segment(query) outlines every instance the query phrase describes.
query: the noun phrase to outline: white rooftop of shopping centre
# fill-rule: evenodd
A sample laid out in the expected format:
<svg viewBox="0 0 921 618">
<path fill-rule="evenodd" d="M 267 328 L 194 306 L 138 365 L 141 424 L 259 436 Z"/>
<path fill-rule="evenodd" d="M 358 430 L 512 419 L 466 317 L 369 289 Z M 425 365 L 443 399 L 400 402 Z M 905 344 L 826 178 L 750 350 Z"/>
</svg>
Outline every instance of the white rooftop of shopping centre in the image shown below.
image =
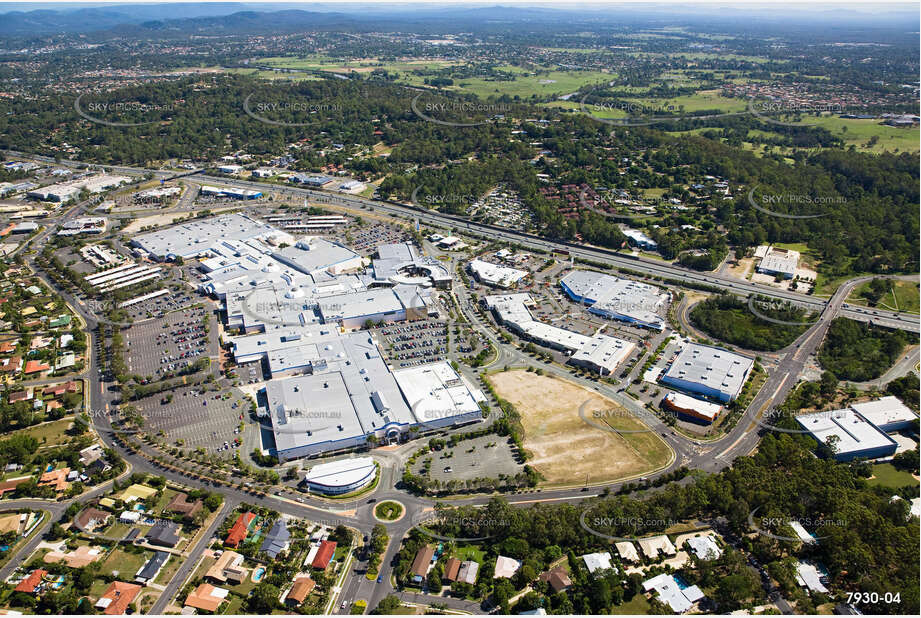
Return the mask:
<svg viewBox="0 0 921 618">
<path fill-rule="evenodd" d="M 654 286 L 636 281 L 587 270 L 574 270 L 561 279 L 560 283 L 567 292 L 588 306 L 590 311 L 609 318 L 635 322 L 645 326 L 660 329 L 664 327 L 665 319 L 658 313 L 668 302 L 669 294 Z"/>
</svg>

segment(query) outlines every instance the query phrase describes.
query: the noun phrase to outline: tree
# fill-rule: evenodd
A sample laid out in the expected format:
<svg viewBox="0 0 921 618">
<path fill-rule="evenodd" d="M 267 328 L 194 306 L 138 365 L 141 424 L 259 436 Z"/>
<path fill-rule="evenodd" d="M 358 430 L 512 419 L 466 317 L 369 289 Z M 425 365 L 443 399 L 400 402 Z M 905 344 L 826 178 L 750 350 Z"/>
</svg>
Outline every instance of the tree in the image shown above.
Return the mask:
<svg viewBox="0 0 921 618">
<path fill-rule="evenodd" d="M 330 539 L 333 540 L 339 544 L 346 546 L 351 544 L 352 540 L 352 533 L 346 526 L 339 524 L 330 535 Z"/>
<path fill-rule="evenodd" d="M 390 615 L 395 614 L 401 605 L 399 598 L 393 595 L 389 595 L 382 599 L 371 613 L 379 615 Z"/>
<path fill-rule="evenodd" d="M 438 569 L 434 568 L 428 573 L 427 583 L 430 593 L 435 594 L 441 593 L 442 585 L 442 579 L 438 572 Z"/>
<path fill-rule="evenodd" d="M 726 575 L 719 580 L 714 595 L 714 599 L 720 606 L 720 611 L 730 611 L 736 609 L 745 601 L 751 598 L 755 595 L 756 587 L 753 581 L 753 574 L 747 569 L 743 569 L 743 571 L 738 573 Z"/>
<path fill-rule="evenodd" d="M 248 613 L 267 615 L 274 610 L 280 608 L 279 596 L 280 592 L 278 587 L 266 582 L 260 582 L 252 591 L 250 595 L 245 602 Z"/>
<path fill-rule="evenodd" d="M 503 578 L 498 580 L 494 585 L 494 590 L 493 594 L 496 604 L 501 605 L 507 604 L 510 598 L 514 595 L 515 591 L 514 587 L 508 579 Z"/>
</svg>

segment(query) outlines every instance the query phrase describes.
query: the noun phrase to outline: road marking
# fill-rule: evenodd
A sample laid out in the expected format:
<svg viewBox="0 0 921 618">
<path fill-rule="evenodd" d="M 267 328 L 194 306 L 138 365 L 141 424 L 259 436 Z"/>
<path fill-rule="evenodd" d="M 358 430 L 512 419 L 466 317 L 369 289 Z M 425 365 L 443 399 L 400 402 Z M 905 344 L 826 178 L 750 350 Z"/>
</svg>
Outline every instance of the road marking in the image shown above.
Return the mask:
<svg viewBox="0 0 921 618">
<path fill-rule="evenodd" d="M 509 501 L 509 504 L 525 504 L 569 500 L 575 498 L 591 498 L 600 496 L 603 494 L 590 494 L 586 493 L 584 494 L 580 493 L 572 496 L 565 496 L 553 498 L 546 498 L 529 500 L 513 501 Z"/>
</svg>

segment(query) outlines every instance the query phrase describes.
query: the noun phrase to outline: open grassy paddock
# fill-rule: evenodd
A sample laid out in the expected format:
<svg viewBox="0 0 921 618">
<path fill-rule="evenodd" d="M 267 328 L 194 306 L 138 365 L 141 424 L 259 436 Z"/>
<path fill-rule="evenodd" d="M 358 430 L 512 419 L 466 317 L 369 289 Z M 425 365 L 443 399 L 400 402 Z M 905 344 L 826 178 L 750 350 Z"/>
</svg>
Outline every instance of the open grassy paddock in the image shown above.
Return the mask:
<svg viewBox="0 0 921 618">
<path fill-rule="evenodd" d="M 669 461 L 671 452 L 659 436 L 617 403 L 571 382 L 562 379 L 520 370 L 511 370 L 490 375 L 489 379 L 499 396 L 513 404 L 519 412 L 525 435 L 524 447 L 534 456 L 527 462 L 544 476 L 548 485 L 564 485 L 601 483 L 644 474 L 659 468 Z M 596 425 L 605 425 L 631 433 L 615 433 L 589 424 L 580 417 L 580 409 Z"/>
<path fill-rule="evenodd" d="M 917 283 L 911 281 L 889 280 L 889 292 L 882 297 L 876 306 L 883 309 L 919 314 L 919 287 Z M 849 303 L 869 306 L 868 300 L 860 294 L 871 286 L 869 281 L 858 286 L 851 294 L 848 299 Z"/>
</svg>

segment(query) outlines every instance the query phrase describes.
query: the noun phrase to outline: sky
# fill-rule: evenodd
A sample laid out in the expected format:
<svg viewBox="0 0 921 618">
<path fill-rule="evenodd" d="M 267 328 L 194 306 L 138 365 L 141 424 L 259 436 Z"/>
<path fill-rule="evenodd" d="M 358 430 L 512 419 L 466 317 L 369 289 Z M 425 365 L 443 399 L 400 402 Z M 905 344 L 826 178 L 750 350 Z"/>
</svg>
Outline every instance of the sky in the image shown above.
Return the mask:
<svg viewBox="0 0 921 618">
<path fill-rule="evenodd" d="M 236 4 L 299 5 L 311 5 L 332 6 L 374 4 L 399 6 L 422 4 L 431 7 L 442 5 L 517 6 L 536 6 L 570 8 L 575 6 L 590 7 L 612 6 L 628 4 L 640 5 L 644 4 L 659 7 L 669 5 L 692 6 L 698 5 L 770 8 L 778 5 L 807 7 L 819 5 L 830 6 L 845 6 L 852 10 L 862 8 L 869 10 L 883 10 L 889 7 L 904 8 L 908 6 L 918 6 L 918 2 L 892 2 L 825 0 L 810 0 L 806 3 L 793 0 L 776 2 L 761 0 L 602 0 L 579 1 L 575 0 L 338 0 L 334 2 L 280 2 L 276 0 L 246 0 L 239 2 L 224 0 L 161 0 L 152 2 L 151 0 L 99 0 L 92 2 L 81 0 L 59 0 L 52 2 L 37 0 L 21 0 L 14 2 L 0 2 L 0 6 L 5 10 L 12 8 L 23 10 L 73 8 L 110 5 L 141 4 L 149 5 L 175 3 L 199 4 L 206 3 Z"/>
</svg>

